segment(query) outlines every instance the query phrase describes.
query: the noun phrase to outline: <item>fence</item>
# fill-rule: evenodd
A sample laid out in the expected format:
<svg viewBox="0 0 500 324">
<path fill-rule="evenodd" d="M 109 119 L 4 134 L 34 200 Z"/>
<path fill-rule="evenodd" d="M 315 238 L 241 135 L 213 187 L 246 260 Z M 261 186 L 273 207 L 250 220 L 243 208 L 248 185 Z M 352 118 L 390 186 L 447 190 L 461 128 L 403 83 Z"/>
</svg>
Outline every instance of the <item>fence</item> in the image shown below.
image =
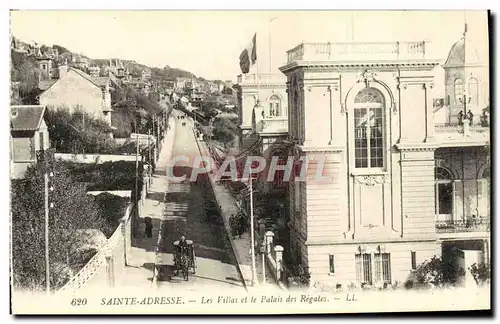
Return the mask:
<svg viewBox="0 0 500 324">
<path fill-rule="evenodd" d="M 114 285 L 115 276 L 122 274 L 127 263 L 127 259 L 130 254 L 131 242 L 131 223 L 134 211 L 134 207 L 131 203 L 127 208 L 124 216 L 121 220 L 120 224 L 106 243 L 78 273 L 69 280 L 57 293 L 73 293 L 87 286 L 102 286 L 105 282 L 112 288 Z"/>
<path fill-rule="evenodd" d="M 135 163 L 136 158 L 135 154 L 133 155 L 123 155 L 101 154 L 79 154 L 59 153 L 55 153 L 55 158 L 60 159 L 64 161 L 69 161 L 77 163 L 90 163 L 101 164 L 106 162 L 129 161 L 134 161 Z"/>
<path fill-rule="evenodd" d="M 264 233 L 265 256 L 266 264 L 270 271 L 268 271 L 272 274 L 273 278 L 280 288 L 287 289 L 281 280 L 283 269 L 283 254 L 284 248 L 280 245 L 275 245 L 273 241 L 274 237 L 274 233 L 272 231 L 268 231 Z M 261 230 L 261 234 L 264 231 L 265 225 L 262 221 L 259 225 Z"/>
</svg>

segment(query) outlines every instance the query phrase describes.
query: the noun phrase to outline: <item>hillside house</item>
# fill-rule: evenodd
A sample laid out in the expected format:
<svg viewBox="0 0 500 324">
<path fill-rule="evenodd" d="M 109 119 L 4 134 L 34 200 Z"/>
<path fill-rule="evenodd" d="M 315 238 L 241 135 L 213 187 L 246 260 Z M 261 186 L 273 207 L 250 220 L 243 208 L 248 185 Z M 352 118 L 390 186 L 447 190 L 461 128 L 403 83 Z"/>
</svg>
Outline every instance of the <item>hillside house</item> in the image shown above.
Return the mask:
<svg viewBox="0 0 500 324">
<path fill-rule="evenodd" d="M 119 87 L 116 80 L 112 74 L 102 77 L 92 77 L 83 71 L 63 65 L 59 67 L 59 78 L 55 80 L 48 80 L 40 82 L 39 88 L 42 92 L 39 97 L 40 104 L 50 108 L 67 107 L 72 111 L 79 107 L 86 112 L 97 118 L 101 119 L 111 125 L 112 99 L 112 95 Z"/>
<path fill-rule="evenodd" d="M 49 148 L 50 144 L 48 129 L 44 120 L 45 106 L 11 106 L 10 117 L 10 161 L 11 165 L 10 176 L 14 179 L 22 178 L 30 165 L 37 162 L 36 156 L 36 152 L 40 150 L 45 150 Z"/>
</svg>

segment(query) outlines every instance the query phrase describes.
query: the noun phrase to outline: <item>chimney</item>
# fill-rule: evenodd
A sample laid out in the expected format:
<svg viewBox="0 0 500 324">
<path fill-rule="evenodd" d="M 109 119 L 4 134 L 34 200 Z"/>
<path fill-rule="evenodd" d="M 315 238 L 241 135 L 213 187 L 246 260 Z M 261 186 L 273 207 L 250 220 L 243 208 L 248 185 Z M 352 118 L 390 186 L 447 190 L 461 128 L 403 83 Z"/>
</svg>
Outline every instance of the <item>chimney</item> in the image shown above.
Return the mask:
<svg viewBox="0 0 500 324">
<path fill-rule="evenodd" d="M 61 78 L 65 76 L 68 71 L 68 67 L 65 62 L 64 64 L 59 67 L 59 78 Z"/>
</svg>

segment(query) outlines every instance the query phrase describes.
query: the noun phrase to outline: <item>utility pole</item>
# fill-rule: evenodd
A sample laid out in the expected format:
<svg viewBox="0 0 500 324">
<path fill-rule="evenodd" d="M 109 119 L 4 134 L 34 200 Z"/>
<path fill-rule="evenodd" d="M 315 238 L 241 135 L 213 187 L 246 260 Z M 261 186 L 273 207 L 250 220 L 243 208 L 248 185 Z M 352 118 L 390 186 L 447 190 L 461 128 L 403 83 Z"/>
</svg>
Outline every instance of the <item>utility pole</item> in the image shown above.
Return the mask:
<svg viewBox="0 0 500 324">
<path fill-rule="evenodd" d="M 266 284 L 266 276 L 265 263 L 266 251 L 265 238 L 265 234 L 264 236 L 261 248 L 262 260 L 262 283 L 265 284 Z"/>
<path fill-rule="evenodd" d="M 256 268 L 255 251 L 255 247 L 254 226 L 254 222 L 253 193 L 253 189 L 252 185 L 253 177 L 251 172 L 250 175 L 250 216 L 251 238 L 251 245 L 252 277 L 252 286 L 255 286 L 257 274 L 256 273 Z"/>
<path fill-rule="evenodd" d="M 137 211 L 138 209 L 138 165 L 139 147 L 139 134 L 136 134 L 136 158 L 135 177 L 135 198 L 136 202 L 135 202 L 137 206 Z"/>
<path fill-rule="evenodd" d="M 159 153 L 159 145 L 160 129 L 160 119 L 158 116 L 157 124 L 156 122 L 157 128 L 156 144 L 157 150 L 158 155 Z"/>
<path fill-rule="evenodd" d="M 83 129 L 82 134 L 85 134 L 85 112 L 82 112 L 82 117 Z M 82 146 L 83 148 L 83 154 L 85 157 L 85 140 Z"/>
<path fill-rule="evenodd" d="M 50 295 L 50 268 L 49 237 L 49 176 L 46 169 L 44 175 L 44 190 L 45 222 L 45 256 L 46 278 L 46 293 Z"/>
<path fill-rule="evenodd" d="M 150 140 L 151 130 L 148 130 L 148 163 L 151 164 L 151 155 Z"/>
<path fill-rule="evenodd" d="M 50 257 L 49 234 L 49 223 L 50 209 L 54 207 L 54 205 L 50 198 L 50 193 L 54 191 L 54 188 L 51 182 L 51 179 L 54 175 L 52 171 L 50 170 L 51 164 L 48 159 L 47 153 L 44 149 L 37 152 L 37 161 L 39 169 L 43 174 L 44 180 L 44 222 L 45 264 L 46 294 L 50 294 Z"/>
</svg>

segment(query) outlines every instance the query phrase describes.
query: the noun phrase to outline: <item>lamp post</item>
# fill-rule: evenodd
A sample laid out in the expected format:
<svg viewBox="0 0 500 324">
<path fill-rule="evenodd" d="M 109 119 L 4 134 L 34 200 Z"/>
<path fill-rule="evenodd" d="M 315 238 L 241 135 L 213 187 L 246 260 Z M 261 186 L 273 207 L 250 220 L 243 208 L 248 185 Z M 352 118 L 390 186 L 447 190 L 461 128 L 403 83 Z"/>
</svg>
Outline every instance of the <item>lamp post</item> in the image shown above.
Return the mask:
<svg viewBox="0 0 500 324">
<path fill-rule="evenodd" d="M 253 188 L 252 184 L 253 180 L 253 176 L 254 175 L 250 174 L 250 216 L 251 245 L 252 277 L 252 286 L 255 286 L 257 276 L 256 271 L 255 250 L 254 224 L 253 192 Z"/>
<path fill-rule="evenodd" d="M 473 116 L 471 114 L 470 118 L 470 120 L 468 116 L 471 112 L 467 110 L 467 106 L 471 101 L 472 97 L 468 94 L 466 90 L 464 90 L 463 95 L 459 97 L 459 101 L 463 104 L 463 113 L 462 120 L 464 132 L 464 135 L 468 133 L 469 132 L 469 128 L 472 123 Z M 470 122 L 466 122 L 467 118 Z"/>
</svg>

